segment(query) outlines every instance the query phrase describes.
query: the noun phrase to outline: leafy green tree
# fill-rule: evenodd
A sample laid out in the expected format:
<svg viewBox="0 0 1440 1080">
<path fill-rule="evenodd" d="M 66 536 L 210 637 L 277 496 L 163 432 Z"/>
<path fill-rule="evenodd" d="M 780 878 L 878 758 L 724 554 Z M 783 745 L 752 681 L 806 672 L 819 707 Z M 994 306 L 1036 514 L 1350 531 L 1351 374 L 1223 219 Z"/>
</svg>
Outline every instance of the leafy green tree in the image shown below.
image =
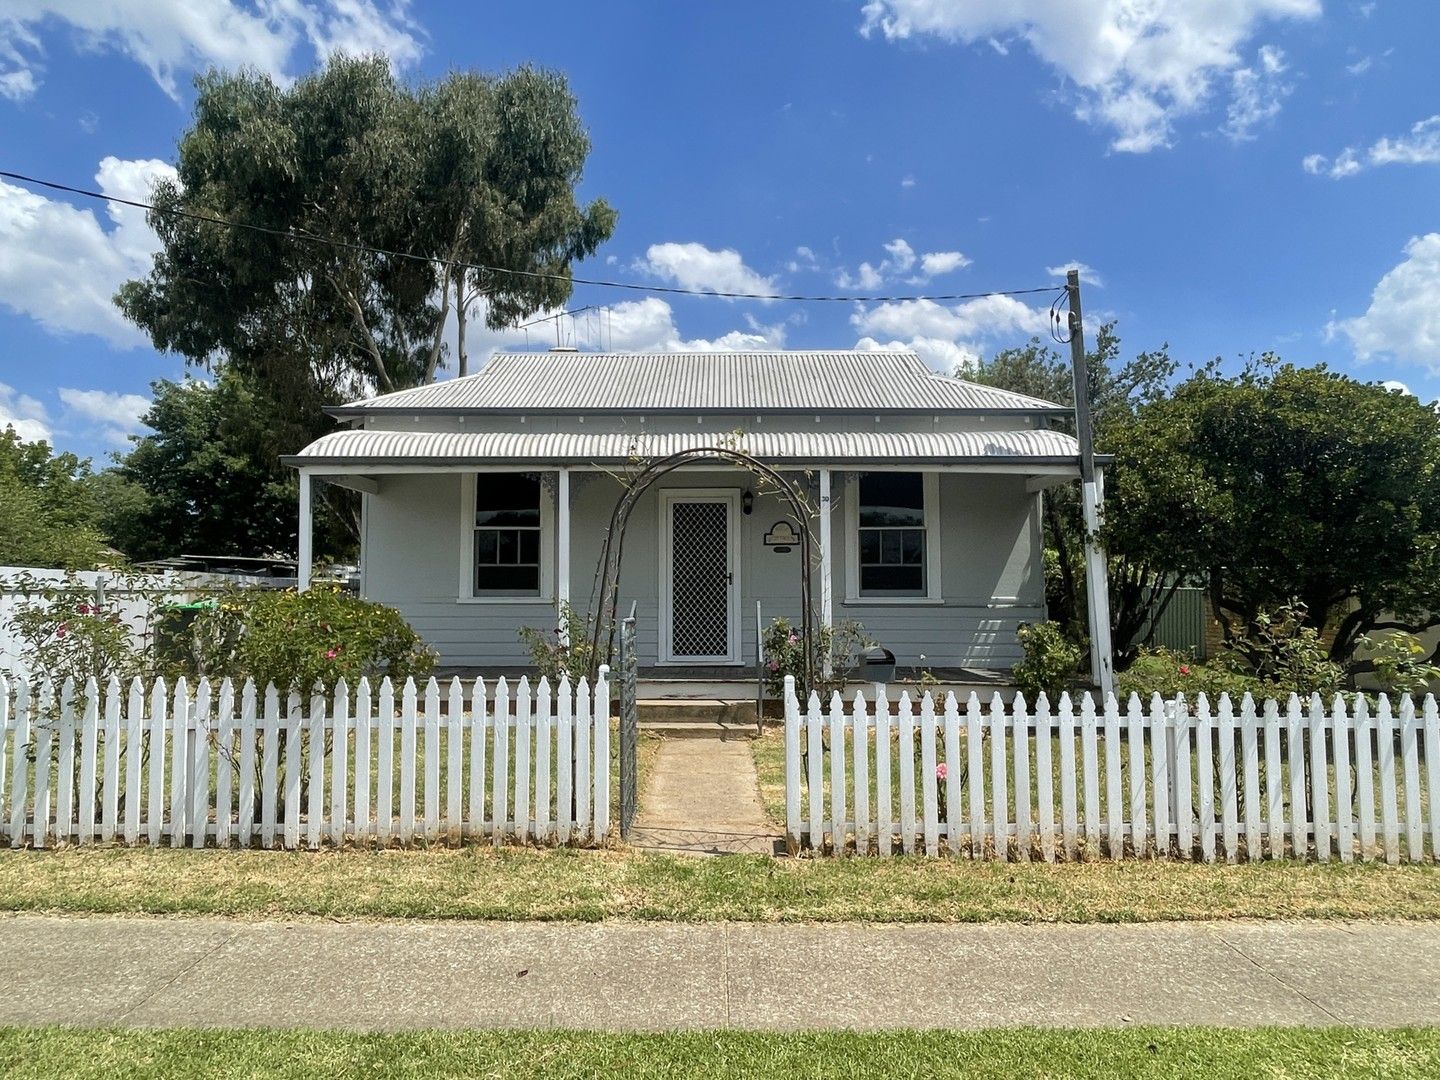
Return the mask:
<svg viewBox="0 0 1440 1080">
<path fill-rule="evenodd" d="M 1161 399 L 1177 367 L 1165 346 L 1120 363 L 1120 341 L 1111 322 L 1100 327 L 1087 357 L 1090 405 L 1098 452 L 1110 451 L 1115 432 L 1131 422 L 1140 407 Z M 1085 638 L 1084 531 L 1077 484 L 1066 484 L 1045 491 L 1044 522 L 1047 553 L 1047 600 L 1050 614 L 1076 641 Z M 1174 593 L 1180 579 L 1163 577 L 1164 567 L 1143 556 L 1135 559 L 1125 548 L 1112 542 L 1109 552 L 1112 620 L 1117 662 L 1124 667 Z M 1036 339 L 1021 347 L 1003 350 L 974 368 L 955 372 L 959 377 L 1071 406 L 1075 403 L 1070 359 Z M 1107 471 L 1107 491 L 1114 485 L 1116 469 Z M 1058 425 L 1073 434 L 1073 421 L 1068 417 Z M 1107 518 L 1116 511 L 1107 504 Z"/>
<path fill-rule="evenodd" d="M 152 383 L 153 403 L 143 420 L 152 432 L 139 438 L 113 469 L 94 477 L 105 529 L 119 547 L 137 561 L 185 553 L 254 556 L 293 552 L 296 547 L 298 483 L 295 472 L 279 463 L 281 447 L 302 445 L 321 432 L 284 422 L 289 412 L 274 401 L 263 386 L 226 365 L 212 382 L 192 379 Z M 321 487 L 323 502 L 316 520 L 316 552 L 323 557 L 343 557 L 353 552 L 353 508 L 334 490 Z"/>
<path fill-rule="evenodd" d="M 1332 636 L 1329 655 L 1338 662 L 1350 662 L 1360 637 L 1379 628 L 1419 632 L 1440 623 L 1440 414 L 1412 396 L 1321 368 L 1294 367 L 1267 354 L 1235 376 L 1226 376 L 1212 363 L 1106 435 L 1117 456 L 1114 484 L 1107 489 L 1107 539 L 1114 549 L 1171 573 L 1204 581 L 1232 640 L 1253 627 L 1258 614 L 1299 601 L 1307 625 Z"/>
<path fill-rule="evenodd" d="M 339 58 L 288 88 L 257 72 L 213 73 L 199 79 L 193 124 L 179 142 L 178 181 L 157 183 L 150 220 L 163 246 L 148 277 L 122 286 L 116 302 L 160 347 L 206 367 L 221 361 L 267 384 L 275 400 L 303 408 L 432 381 L 446 356 L 445 335 L 452 311 L 463 326 L 478 304 L 493 328 L 569 297 L 571 261 L 590 255 L 612 233 L 616 214 L 600 199 L 582 207 L 574 193 L 591 146 L 563 76 L 527 67 L 497 76 L 463 72 L 415 90 L 397 82 L 383 58 Z M 206 216 L 257 226 L 267 233 L 216 224 Z M 509 271 L 476 275 L 463 264 L 481 264 Z"/>
<path fill-rule="evenodd" d="M 90 464 L 68 452 L 56 454 L 45 441 L 24 442 L 8 424 L 0 433 L 0 565 L 37 568 L 92 569 L 104 560 L 107 548 L 104 537 L 97 526 L 97 508 L 88 486 Z"/>
</svg>

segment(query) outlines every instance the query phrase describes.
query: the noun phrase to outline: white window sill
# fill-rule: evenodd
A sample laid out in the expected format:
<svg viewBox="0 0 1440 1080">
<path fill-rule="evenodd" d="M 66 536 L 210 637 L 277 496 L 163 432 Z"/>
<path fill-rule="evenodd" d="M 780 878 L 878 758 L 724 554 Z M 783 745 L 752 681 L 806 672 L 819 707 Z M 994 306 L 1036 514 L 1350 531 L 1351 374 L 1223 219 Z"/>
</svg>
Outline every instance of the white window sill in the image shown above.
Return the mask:
<svg viewBox="0 0 1440 1080">
<path fill-rule="evenodd" d="M 939 606 L 944 604 L 943 597 L 895 596 L 891 597 L 868 596 L 862 597 L 847 597 L 842 602 L 842 606 Z"/>
<path fill-rule="evenodd" d="M 529 596 L 461 596 L 456 599 L 456 604 L 554 606 L 554 597 Z"/>
</svg>

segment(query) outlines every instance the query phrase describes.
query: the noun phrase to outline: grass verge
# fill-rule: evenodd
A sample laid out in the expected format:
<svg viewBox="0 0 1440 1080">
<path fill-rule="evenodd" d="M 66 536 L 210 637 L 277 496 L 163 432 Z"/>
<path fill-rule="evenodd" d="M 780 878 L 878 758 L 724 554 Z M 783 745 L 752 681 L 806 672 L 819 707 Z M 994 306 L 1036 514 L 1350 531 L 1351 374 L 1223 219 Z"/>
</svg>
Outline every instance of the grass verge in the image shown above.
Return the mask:
<svg viewBox="0 0 1440 1080">
<path fill-rule="evenodd" d="M 1440 1074 L 1440 1030 L 1134 1028 L 1121 1030 L 1014 1029 L 982 1031 L 789 1034 L 728 1031 L 643 1035 L 566 1032 L 433 1032 L 393 1034 L 294 1031 L 14 1029 L 0 1029 L 0 1074 L 31 1078 L 142 1077 L 221 1075 L 232 1077 L 388 1076 L 397 1077 L 505 1076 L 556 1079 L 596 1076 L 798 1078 L 843 1076 L 1090 1077 L 1430 1077 Z"/>
<path fill-rule="evenodd" d="M 416 918 L 594 921 L 604 919 L 695 921 L 1128 922 L 1247 918 L 1440 919 L 1440 867 L 1270 862 L 1236 866 L 1143 861 L 1060 864 L 1007 864 L 919 858 L 777 859 L 757 855 L 702 859 L 608 851 L 473 848 L 288 852 L 127 848 L 0 851 L 0 910 L 87 914 L 179 914 L 245 917 Z"/>
</svg>

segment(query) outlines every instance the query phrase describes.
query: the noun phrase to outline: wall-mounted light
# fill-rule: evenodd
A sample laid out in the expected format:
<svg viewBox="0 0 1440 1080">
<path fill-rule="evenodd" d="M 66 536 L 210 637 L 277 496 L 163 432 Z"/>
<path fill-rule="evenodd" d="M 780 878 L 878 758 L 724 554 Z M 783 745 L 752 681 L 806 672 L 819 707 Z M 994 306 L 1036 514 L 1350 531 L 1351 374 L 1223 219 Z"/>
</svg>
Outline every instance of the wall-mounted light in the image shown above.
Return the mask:
<svg viewBox="0 0 1440 1080">
<path fill-rule="evenodd" d="M 747 516 L 752 513 L 754 502 L 754 492 L 747 488 L 743 492 L 741 498 L 742 513 Z"/>
</svg>

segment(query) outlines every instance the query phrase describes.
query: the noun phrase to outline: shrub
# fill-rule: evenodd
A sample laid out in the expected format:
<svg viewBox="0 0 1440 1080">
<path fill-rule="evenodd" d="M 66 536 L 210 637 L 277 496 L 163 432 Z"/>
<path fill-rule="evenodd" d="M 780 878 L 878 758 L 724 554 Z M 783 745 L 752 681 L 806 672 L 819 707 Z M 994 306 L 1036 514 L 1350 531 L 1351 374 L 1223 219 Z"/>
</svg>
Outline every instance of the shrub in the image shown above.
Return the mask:
<svg viewBox="0 0 1440 1080">
<path fill-rule="evenodd" d="M 832 627 L 816 627 L 812 630 L 811 665 L 813 689 L 824 699 L 847 684 L 858 663 L 860 652 L 870 644 L 860 623 L 854 620 L 846 620 Z M 795 676 L 797 697 L 805 698 L 812 688 L 804 685 L 805 647 L 800 630 L 784 617 L 778 617 L 766 628 L 762 637 L 766 689 L 774 698 L 783 696 L 785 676 Z M 830 675 L 825 675 L 825 660 L 829 659 Z"/>
<path fill-rule="evenodd" d="M 5 627 L 18 642 L 21 659 L 33 678 L 52 680 L 57 687 L 70 677 L 79 685 L 92 676 L 102 686 L 112 675 L 121 678 L 155 675 L 153 659 L 145 640 L 125 618 L 118 594 L 129 580 L 122 576 L 112 579 L 115 589 L 108 592 L 80 584 L 72 575 L 58 582 L 21 575 L 5 583 L 24 597 L 5 621 Z"/>
<path fill-rule="evenodd" d="M 560 613 L 565 632 L 564 637 L 555 629 L 520 628 L 519 636 L 529 649 L 532 662 L 539 676 L 548 679 L 552 685 L 557 685 L 564 676 L 576 683 L 582 677 L 592 677 L 595 672 L 595 651 L 592 645 L 586 620 L 568 604 L 562 604 Z"/>
<path fill-rule="evenodd" d="M 1117 676 L 1117 694 L 1123 700 L 1134 694 L 1146 701 L 1155 694 L 1170 698 L 1183 693 L 1191 702 L 1202 692 L 1213 701 L 1224 692 L 1237 699 L 1245 693 L 1260 694 L 1264 692 L 1264 684 L 1255 677 L 1219 664 L 1215 665 L 1202 664 L 1186 654 L 1163 648 L 1142 650 L 1131 666 Z"/>
<path fill-rule="evenodd" d="M 1081 656 L 1081 649 L 1066 636 L 1059 624 L 1053 621 L 1036 624 L 1025 624 L 1020 627 L 1018 634 L 1025 658 L 1012 669 L 1012 679 L 1017 689 L 1032 703 L 1042 691 L 1053 701 L 1066 691 L 1076 675 Z"/>
<path fill-rule="evenodd" d="M 1440 668 L 1426 660 L 1426 649 L 1415 635 L 1405 632 L 1396 632 L 1377 639 L 1369 636 L 1362 636 L 1357 643 L 1367 654 L 1380 689 L 1387 693 L 1416 695 L 1426 693 L 1430 684 L 1440 680 Z"/>
<path fill-rule="evenodd" d="M 1265 684 L 1263 689 L 1267 696 L 1287 696 L 1292 693 L 1307 696 L 1313 693 L 1328 697 L 1341 690 L 1345 680 L 1343 668 L 1331 661 L 1318 631 L 1305 623 L 1306 607 L 1297 601 L 1282 606 L 1272 613 L 1259 611 L 1245 635 L 1229 645 L 1217 660 L 1218 664 L 1234 670 L 1252 673 Z"/>
<path fill-rule="evenodd" d="M 253 678 L 260 687 L 273 682 L 281 692 L 307 692 L 318 684 L 330 688 L 342 677 L 353 683 L 360 677 L 387 675 L 394 679 L 428 675 L 434 668 L 436 656 L 395 609 L 355 597 L 333 586 L 317 585 L 302 593 L 292 590 L 233 590 L 225 594 L 214 608 L 200 613 L 192 625 L 189 639 L 198 672 L 212 677 Z"/>
</svg>

